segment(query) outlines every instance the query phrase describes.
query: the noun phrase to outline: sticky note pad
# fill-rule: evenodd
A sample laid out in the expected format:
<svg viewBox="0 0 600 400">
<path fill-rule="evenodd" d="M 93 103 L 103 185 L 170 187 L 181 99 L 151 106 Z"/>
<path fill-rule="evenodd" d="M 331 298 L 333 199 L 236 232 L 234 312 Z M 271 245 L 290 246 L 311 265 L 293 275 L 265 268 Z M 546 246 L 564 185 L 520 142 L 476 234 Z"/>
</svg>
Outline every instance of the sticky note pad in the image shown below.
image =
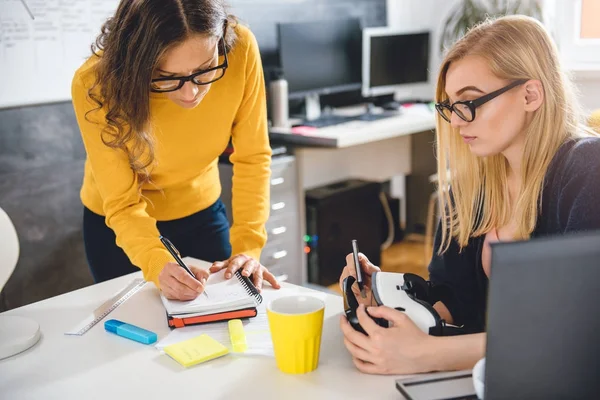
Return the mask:
<svg viewBox="0 0 600 400">
<path fill-rule="evenodd" d="M 185 367 L 189 367 L 201 363 L 226 355 L 229 351 L 228 348 L 206 334 L 203 334 L 199 336 L 191 339 L 167 346 L 163 350 L 168 355 Z"/>
<path fill-rule="evenodd" d="M 234 352 L 245 352 L 247 349 L 247 345 L 246 338 L 243 325 L 241 319 L 233 319 L 228 322 L 228 324 L 230 339 Z"/>
</svg>

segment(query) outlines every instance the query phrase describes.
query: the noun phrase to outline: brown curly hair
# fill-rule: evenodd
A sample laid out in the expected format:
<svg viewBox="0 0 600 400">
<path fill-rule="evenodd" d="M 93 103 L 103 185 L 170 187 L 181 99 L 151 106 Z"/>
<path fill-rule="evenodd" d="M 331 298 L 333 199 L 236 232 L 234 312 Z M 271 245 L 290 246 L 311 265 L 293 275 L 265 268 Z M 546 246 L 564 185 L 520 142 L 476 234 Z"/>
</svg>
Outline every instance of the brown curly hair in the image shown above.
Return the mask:
<svg viewBox="0 0 600 400">
<path fill-rule="evenodd" d="M 89 112 L 105 109 L 105 127 L 102 133 L 102 141 L 109 147 L 122 150 L 127 154 L 130 166 L 137 176 L 139 187 L 150 181 L 150 168 L 154 161 L 154 148 L 153 137 L 149 128 L 150 112 L 150 84 L 153 73 L 161 58 L 168 49 L 179 44 L 194 34 L 207 34 L 217 37 L 225 36 L 225 51 L 229 52 L 235 42 L 236 36 L 233 28 L 238 19 L 227 13 L 226 4 L 221 0 L 121 0 L 115 14 L 104 23 L 100 33 L 92 47 L 92 52 L 98 59 L 95 69 L 95 82 L 88 91 L 88 95 L 98 106 Z"/>
</svg>

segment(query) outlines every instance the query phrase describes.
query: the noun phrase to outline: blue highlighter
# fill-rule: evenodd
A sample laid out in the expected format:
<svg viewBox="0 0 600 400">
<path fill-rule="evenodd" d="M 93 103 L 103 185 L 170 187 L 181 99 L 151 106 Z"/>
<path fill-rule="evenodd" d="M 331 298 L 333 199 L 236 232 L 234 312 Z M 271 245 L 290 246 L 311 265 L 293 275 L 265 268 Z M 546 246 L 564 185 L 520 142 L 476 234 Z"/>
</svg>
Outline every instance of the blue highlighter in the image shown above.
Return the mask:
<svg viewBox="0 0 600 400">
<path fill-rule="evenodd" d="M 113 319 L 106 321 L 104 325 L 106 331 L 114 333 L 120 336 L 145 344 L 151 344 L 157 341 L 157 337 L 156 333 L 143 329 L 133 325 L 129 324 Z"/>
</svg>

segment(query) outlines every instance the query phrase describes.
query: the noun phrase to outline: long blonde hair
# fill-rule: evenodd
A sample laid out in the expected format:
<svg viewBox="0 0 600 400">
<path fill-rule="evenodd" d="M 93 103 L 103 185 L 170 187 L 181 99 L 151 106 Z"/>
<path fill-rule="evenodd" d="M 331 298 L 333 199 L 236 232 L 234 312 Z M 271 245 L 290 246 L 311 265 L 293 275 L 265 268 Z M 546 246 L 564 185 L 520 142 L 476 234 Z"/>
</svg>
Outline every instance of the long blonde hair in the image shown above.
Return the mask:
<svg viewBox="0 0 600 400">
<path fill-rule="evenodd" d="M 561 69 L 555 45 L 541 23 L 532 18 L 521 16 L 508 16 L 493 20 L 489 19 L 472 29 L 450 49 L 441 65 L 436 92 L 436 103 L 449 100 L 445 89 L 447 72 L 450 64 L 467 56 L 477 55 L 486 60 L 493 74 L 505 80 L 533 79 L 541 81 L 544 92 L 544 101 L 533 117 L 525 133 L 525 143 L 521 174 L 522 184 L 513 208 L 509 203 L 507 182 L 508 164 L 504 156 L 500 154 L 487 157 L 476 157 L 461 138 L 457 130 L 438 115 L 436 122 L 438 189 L 441 206 L 442 240 L 438 252 L 443 254 L 453 237 L 463 249 L 471 238 L 485 234 L 495 227 L 502 227 L 509 223 L 513 212 L 518 225 L 515 239 L 527 239 L 534 230 L 541 204 L 541 193 L 546 172 L 551 161 L 560 146 L 568 139 L 579 135 L 579 112 L 572 84 Z"/>
</svg>

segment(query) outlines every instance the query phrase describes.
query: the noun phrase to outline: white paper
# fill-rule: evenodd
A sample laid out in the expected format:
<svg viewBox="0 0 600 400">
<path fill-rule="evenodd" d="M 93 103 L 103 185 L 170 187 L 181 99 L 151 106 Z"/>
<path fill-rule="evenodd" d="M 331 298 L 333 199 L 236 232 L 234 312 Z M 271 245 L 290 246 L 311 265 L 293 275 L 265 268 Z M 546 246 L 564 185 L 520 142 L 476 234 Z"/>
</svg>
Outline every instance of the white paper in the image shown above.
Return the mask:
<svg viewBox="0 0 600 400">
<path fill-rule="evenodd" d="M 262 293 L 263 301 L 257 308 L 257 317 L 242 320 L 246 337 L 248 349 L 243 353 L 232 353 L 242 355 L 254 355 L 274 357 L 273 349 L 266 310 L 268 303 L 277 298 L 301 293 L 299 288 L 284 288 L 277 290 L 268 287 L 263 289 Z M 211 323 L 174 329 L 169 335 L 156 344 L 156 348 L 162 351 L 166 346 L 196 337 L 202 334 L 207 334 L 228 348 L 232 351 L 232 345 L 229 338 L 228 324 L 226 320 L 223 322 Z M 320 297 L 320 293 L 311 293 L 307 295 Z M 325 299 L 325 293 L 321 297 Z"/>
<path fill-rule="evenodd" d="M 206 324 L 174 329 L 170 334 L 156 345 L 156 348 L 162 351 L 166 346 L 190 339 L 201 335 L 206 334 L 227 347 L 232 351 L 232 345 L 229 338 L 228 322 L 222 322 Z M 250 355 L 274 356 L 272 343 L 266 313 L 259 313 L 256 317 L 245 320 L 242 319 L 248 347 L 246 353 L 235 353 Z"/>
</svg>

